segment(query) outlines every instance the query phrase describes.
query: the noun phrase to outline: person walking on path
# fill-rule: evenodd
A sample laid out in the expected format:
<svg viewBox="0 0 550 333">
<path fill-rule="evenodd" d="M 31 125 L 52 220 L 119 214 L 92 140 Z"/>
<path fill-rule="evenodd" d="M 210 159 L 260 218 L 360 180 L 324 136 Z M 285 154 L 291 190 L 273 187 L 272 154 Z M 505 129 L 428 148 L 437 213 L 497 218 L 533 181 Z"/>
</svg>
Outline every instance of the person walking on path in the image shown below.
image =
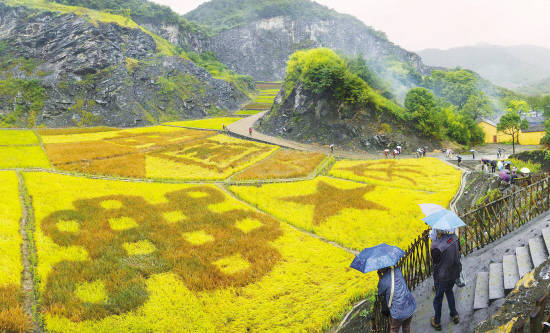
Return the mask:
<svg viewBox="0 0 550 333">
<path fill-rule="evenodd" d="M 252 136 L 252 127 L 249 127 L 249 135 Z"/>
<path fill-rule="evenodd" d="M 495 173 L 496 172 L 496 168 L 497 162 L 494 160 L 492 160 L 491 163 L 491 173 Z"/>
<path fill-rule="evenodd" d="M 462 266 L 460 262 L 460 249 L 458 237 L 453 233 L 445 232 L 440 230 L 436 230 L 437 234 L 437 239 L 432 241 L 431 250 L 434 272 L 435 296 L 433 301 L 433 305 L 435 314 L 431 319 L 431 326 L 437 330 L 441 330 L 441 313 L 443 297 L 446 296 L 450 312 L 450 316 L 455 324 L 458 324 L 460 320 L 456 307 L 453 289 L 455 282 L 460 276 L 462 270 Z"/>
<path fill-rule="evenodd" d="M 388 150 L 386 150 L 384 151 L 385 155 L 386 160 L 388 157 Z"/>
<path fill-rule="evenodd" d="M 334 151 L 334 144 L 332 144 L 328 147 L 330 148 L 330 152 L 333 153 Z"/>
<path fill-rule="evenodd" d="M 459 168 L 462 160 L 462 157 L 461 156 L 457 156 L 457 162 Z"/>
<path fill-rule="evenodd" d="M 404 279 L 400 268 L 389 267 L 378 270 L 379 281 L 378 284 L 378 295 L 382 301 L 383 313 L 389 314 L 390 320 L 390 333 L 398 333 L 401 328 L 403 333 L 410 333 L 410 328 L 413 314 L 416 310 L 417 306 L 415 299 L 407 286 Z"/>
</svg>

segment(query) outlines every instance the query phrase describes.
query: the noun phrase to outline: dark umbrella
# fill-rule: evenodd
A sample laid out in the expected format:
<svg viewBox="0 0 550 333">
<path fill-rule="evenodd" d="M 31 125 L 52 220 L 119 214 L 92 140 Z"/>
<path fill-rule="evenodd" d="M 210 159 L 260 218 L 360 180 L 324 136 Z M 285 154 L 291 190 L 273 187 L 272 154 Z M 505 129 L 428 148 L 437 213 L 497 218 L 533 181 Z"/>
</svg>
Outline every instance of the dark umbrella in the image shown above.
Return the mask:
<svg viewBox="0 0 550 333">
<path fill-rule="evenodd" d="M 365 273 L 396 265 L 405 254 L 405 252 L 396 246 L 391 246 L 384 243 L 373 247 L 366 248 L 357 255 L 350 266 L 351 267 L 361 272 Z"/>
</svg>

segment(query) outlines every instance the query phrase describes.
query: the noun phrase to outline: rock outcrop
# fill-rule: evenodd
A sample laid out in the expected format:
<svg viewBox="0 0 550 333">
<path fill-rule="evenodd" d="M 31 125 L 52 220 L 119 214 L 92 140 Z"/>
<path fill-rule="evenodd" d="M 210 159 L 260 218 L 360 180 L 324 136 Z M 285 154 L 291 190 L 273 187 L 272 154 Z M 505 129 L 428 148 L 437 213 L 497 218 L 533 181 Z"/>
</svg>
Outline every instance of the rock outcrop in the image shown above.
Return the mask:
<svg viewBox="0 0 550 333">
<path fill-rule="evenodd" d="M 302 85 L 298 84 L 287 94 L 284 87 L 279 93 L 272 108 L 257 124 L 258 130 L 264 133 L 287 138 L 301 142 L 328 145 L 333 144 L 343 147 L 371 151 L 377 151 L 402 145 L 404 151 L 413 152 L 420 146 L 427 146 L 431 149 L 439 147 L 437 143 L 425 138 L 421 138 L 401 120 L 396 119 L 392 114 L 370 106 L 356 106 L 345 104 L 336 104 L 331 96 L 316 96 L 303 89 Z"/>
<path fill-rule="evenodd" d="M 411 64 L 419 73 L 426 73 L 429 69 L 422 62 L 420 57 L 413 53 L 409 52 L 390 42 L 370 28 L 351 16 L 343 15 L 329 18 L 296 18 L 288 16 L 281 16 L 264 19 L 231 29 L 223 31 L 211 37 L 206 48 L 217 55 L 219 60 L 237 72 L 250 75 L 260 80 L 281 80 L 285 77 L 286 63 L 291 54 L 298 50 L 322 47 L 326 47 L 350 55 L 357 55 L 361 54 L 367 59 L 375 59 L 389 57 Z"/>
<path fill-rule="evenodd" d="M 3 89 L 0 98 L 0 122 L 7 126 L 37 126 L 44 125 L 52 127 L 104 125 L 125 127 L 145 125 L 165 120 L 204 117 L 221 110 L 236 110 L 249 98 L 231 83 L 215 79 L 204 69 L 181 57 L 161 55 L 156 41 L 150 34 L 138 28 L 130 28 L 111 23 L 91 22 L 82 16 L 37 11 L 24 7 L 11 7 L 0 2 L 0 55 L 2 59 L 0 78 L 7 86 L 23 87 L 19 89 Z M 40 85 L 41 96 L 29 101 L 25 89 L 30 81 Z M 35 107 L 40 102 L 41 108 Z"/>
</svg>

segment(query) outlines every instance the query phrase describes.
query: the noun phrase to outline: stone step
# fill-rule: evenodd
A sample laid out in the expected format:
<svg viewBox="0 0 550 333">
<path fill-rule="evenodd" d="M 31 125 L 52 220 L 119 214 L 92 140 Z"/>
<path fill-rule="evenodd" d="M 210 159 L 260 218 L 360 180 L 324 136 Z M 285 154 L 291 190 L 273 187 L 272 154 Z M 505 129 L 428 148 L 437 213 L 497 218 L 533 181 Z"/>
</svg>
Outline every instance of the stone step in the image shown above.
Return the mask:
<svg viewBox="0 0 550 333">
<path fill-rule="evenodd" d="M 520 278 L 524 275 L 531 271 L 533 267 L 532 264 L 530 256 L 529 251 L 526 247 L 519 247 L 517 248 L 516 249 L 516 256 L 518 268 L 518 271 Z"/>
<path fill-rule="evenodd" d="M 544 242 L 545 243 L 547 252 L 550 253 L 550 228 L 546 228 L 542 229 L 542 234 Z"/>
<path fill-rule="evenodd" d="M 503 258 L 503 275 L 504 289 L 509 290 L 514 289 L 516 284 L 519 280 L 519 276 L 517 263 L 515 255 L 505 255 Z"/>
<path fill-rule="evenodd" d="M 476 284 L 474 294 L 474 310 L 483 309 L 488 307 L 489 301 L 489 272 L 477 272 Z"/>
<path fill-rule="evenodd" d="M 529 248 L 531 256 L 531 257 L 534 267 L 537 267 L 543 263 L 544 263 L 547 258 L 547 256 L 544 243 L 542 238 L 538 237 L 537 238 L 533 238 L 529 240 Z"/>
<path fill-rule="evenodd" d="M 490 263 L 489 282 L 489 299 L 492 300 L 502 298 L 506 295 L 505 294 L 503 276 L 503 263 Z"/>
</svg>

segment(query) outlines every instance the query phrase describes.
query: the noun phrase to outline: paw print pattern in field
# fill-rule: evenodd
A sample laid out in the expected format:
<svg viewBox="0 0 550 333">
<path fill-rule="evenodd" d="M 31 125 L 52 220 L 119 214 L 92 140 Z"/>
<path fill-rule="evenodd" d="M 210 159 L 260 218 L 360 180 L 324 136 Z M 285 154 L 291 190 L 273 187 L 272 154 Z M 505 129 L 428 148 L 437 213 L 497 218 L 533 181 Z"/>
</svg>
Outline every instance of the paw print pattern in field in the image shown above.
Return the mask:
<svg viewBox="0 0 550 333">
<path fill-rule="evenodd" d="M 418 168 L 412 165 L 407 165 L 402 163 L 398 163 L 398 161 L 391 160 L 389 161 L 379 161 L 367 162 L 350 167 L 342 168 L 345 170 L 349 170 L 358 176 L 367 176 L 374 179 L 391 182 L 396 178 L 407 180 L 413 185 L 417 185 L 417 181 L 412 177 L 417 176 L 427 176 L 426 174 L 418 170 Z"/>
<path fill-rule="evenodd" d="M 209 186 L 199 186 L 165 194 L 166 202 L 151 204 L 142 197 L 127 195 L 115 195 L 74 201 L 74 210 L 56 211 L 41 221 L 42 230 L 59 246 L 81 246 L 87 251 L 89 260 L 80 262 L 66 261 L 56 264 L 47 279 L 43 294 L 44 306 L 49 313 L 67 317 L 74 321 L 95 320 L 133 310 L 149 299 L 145 280 L 153 274 L 171 272 L 176 273 L 188 289 L 196 291 L 245 286 L 259 279 L 271 270 L 282 256 L 270 243 L 282 235 L 278 222 L 271 217 L 253 211 L 237 209 L 211 211 L 207 206 L 225 203 L 226 197 L 220 190 Z"/>
</svg>

